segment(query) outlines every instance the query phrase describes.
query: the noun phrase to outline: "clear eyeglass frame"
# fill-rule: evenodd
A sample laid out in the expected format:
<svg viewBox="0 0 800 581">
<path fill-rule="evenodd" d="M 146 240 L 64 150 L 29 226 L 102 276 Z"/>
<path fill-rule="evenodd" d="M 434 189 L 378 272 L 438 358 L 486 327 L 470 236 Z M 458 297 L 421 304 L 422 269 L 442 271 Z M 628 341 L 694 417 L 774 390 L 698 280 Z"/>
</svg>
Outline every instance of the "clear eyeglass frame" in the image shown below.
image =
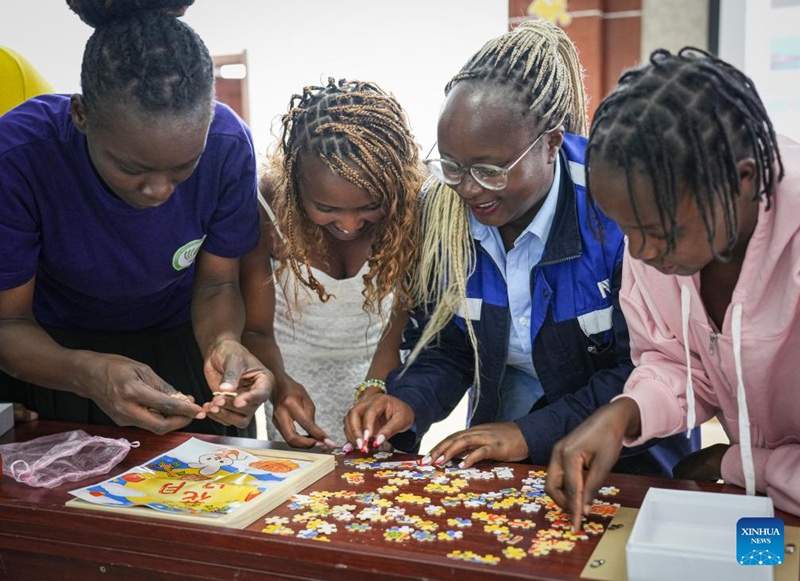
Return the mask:
<svg viewBox="0 0 800 581">
<path fill-rule="evenodd" d="M 434 144 L 424 162 L 435 178 L 450 186 L 455 186 L 461 183 L 468 170 L 473 179 L 482 187 L 489 190 L 498 191 L 504 189 L 508 183 L 508 174 L 533 148 L 547 131 L 543 131 L 536 138 L 516 159 L 505 166 L 479 163 L 466 167 L 459 163 L 450 160 L 427 157 L 432 153 L 438 142 Z"/>
</svg>

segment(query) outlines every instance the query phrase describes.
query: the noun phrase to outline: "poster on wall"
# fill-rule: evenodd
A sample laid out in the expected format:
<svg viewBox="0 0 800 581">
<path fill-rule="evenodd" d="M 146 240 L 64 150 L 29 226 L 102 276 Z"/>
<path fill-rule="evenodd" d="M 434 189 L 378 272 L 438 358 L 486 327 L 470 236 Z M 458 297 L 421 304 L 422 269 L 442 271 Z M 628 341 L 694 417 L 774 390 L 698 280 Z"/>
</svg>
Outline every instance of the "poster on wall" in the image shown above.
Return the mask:
<svg viewBox="0 0 800 581">
<path fill-rule="evenodd" d="M 767 82 L 763 90 L 762 97 L 776 129 L 780 133 L 786 134 L 800 141 L 800 95 L 797 90 L 800 85 L 800 0 L 771 0 L 769 19 L 769 30 L 768 49 L 769 61 Z"/>
</svg>

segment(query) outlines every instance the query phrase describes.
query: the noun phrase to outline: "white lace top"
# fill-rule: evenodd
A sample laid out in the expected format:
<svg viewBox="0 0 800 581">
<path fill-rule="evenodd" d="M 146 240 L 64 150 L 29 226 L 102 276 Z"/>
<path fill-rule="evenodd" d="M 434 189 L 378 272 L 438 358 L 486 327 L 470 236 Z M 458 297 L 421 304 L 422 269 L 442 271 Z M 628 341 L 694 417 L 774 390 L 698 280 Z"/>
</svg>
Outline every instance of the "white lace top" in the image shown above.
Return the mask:
<svg viewBox="0 0 800 581">
<path fill-rule="evenodd" d="M 299 284 L 298 305 L 292 305 L 291 320 L 286 311 L 290 301 L 294 301 L 294 285 L 299 283 L 290 269 L 284 269 L 276 286 L 276 305 L 274 321 L 274 331 L 287 373 L 306 388 L 316 407 L 316 423 L 340 446 L 346 442 L 342 427 L 345 414 L 351 407 L 356 385 L 365 378 L 380 336 L 383 323 L 379 314 L 368 315 L 363 309 L 363 277 L 369 268 L 366 262 L 353 278 L 338 280 L 317 269 L 313 270 L 314 275 L 323 285 L 331 297 L 326 303 L 321 302 L 316 293 Z M 268 435 L 271 440 L 283 440 L 271 421 L 272 407 L 267 402 Z M 390 312 L 392 296 L 384 301 L 383 312 L 387 318 Z M 273 269 L 277 269 L 278 263 L 273 260 Z M 301 427 L 297 426 L 298 433 L 304 433 Z"/>
</svg>

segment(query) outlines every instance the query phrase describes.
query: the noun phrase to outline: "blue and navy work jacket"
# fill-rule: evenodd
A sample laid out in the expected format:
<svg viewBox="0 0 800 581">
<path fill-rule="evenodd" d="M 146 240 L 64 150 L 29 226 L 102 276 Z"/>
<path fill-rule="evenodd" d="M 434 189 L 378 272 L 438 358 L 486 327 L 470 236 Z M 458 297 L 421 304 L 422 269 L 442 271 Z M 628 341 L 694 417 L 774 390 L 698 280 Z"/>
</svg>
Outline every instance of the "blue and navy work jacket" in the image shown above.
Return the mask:
<svg viewBox="0 0 800 581">
<path fill-rule="evenodd" d="M 587 139 L 566 134 L 560 155 L 562 169 L 557 208 L 542 258 L 529 274 L 532 305 L 530 330 L 534 366 L 545 394 L 527 415 L 515 420 L 526 440 L 532 464 L 547 465 L 554 445 L 596 410 L 621 393 L 632 368 L 627 327 L 618 301 L 624 249 L 623 233 L 586 198 L 583 157 Z M 480 368 L 480 389 L 471 425 L 495 422 L 500 408 L 500 387 L 506 366 L 511 320 L 506 281 L 491 257 L 476 241 L 476 265 L 467 285 L 467 313 L 459 313 L 403 373 L 395 369 L 386 380 L 389 393 L 409 404 L 415 412 L 415 427 L 392 438 L 392 444 L 401 450 L 414 451 L 431 425 L 446 418 L 472 386 L 474 375 L 474 353 L 466 331 L 464 316 L 471 318 L 478 341 Z M 622 451 L 622 458 L 614 470 L 655 475 L 671 475 L 672 466 L 683 456 L 699 447 L 699 432 L 690 439 L 681 434 Z M 413 317 L 404 335 L 404 349 L 413 348 L 426 319 L 422 308 Z"/>
</svg>

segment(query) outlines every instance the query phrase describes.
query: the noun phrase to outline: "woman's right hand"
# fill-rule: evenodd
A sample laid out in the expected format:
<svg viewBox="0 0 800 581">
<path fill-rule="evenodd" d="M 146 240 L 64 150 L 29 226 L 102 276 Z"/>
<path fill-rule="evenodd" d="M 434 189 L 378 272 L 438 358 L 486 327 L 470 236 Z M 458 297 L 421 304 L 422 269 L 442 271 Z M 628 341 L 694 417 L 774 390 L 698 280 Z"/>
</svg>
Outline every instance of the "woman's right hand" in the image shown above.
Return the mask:
<svg viewBox="0 0 800 581">
<path fill-rule="evenodd" d="M 348 442 L 354 444 L 356 448 L 366 452 L 370 446 L 370 438 L 372 438 L 372 446 L 379 447 L 386 441 L 396 434 L 408 430 L 414 424 L 415 414 L 412 408 L 400 399 L 383 393 L 376 393 L 365 393 L 358 399 L 345 418 L 344 427 Z"/>
<path fill-rule="evenodd" d="M 181 393 L 156 374 L 149 366 L 119 355 L 82 351 L 78 351 L 82 366 L 89 371 L 85 380 L 76 386 L 76 393 L 93 400 L 118 426 L 134 426 L 146 429 L 157 434 L 162 434 L 185 427 L 194 419 L 204 419 L 206 415 L 202 407 L 196 404 L 191 397 Z"/>
<path fill-rule="evenodd" d="M 291 446 L 299 448 L 309 448 L 316 445 L 322 445 L 332 448 L 336 446 L 325 431 L 315 423 L 315 406 L 306 389 L 300 384 L 287 376 L 282 382 L 276 382 L 272 398 L 273 412 L 273 423 L 287 443 Z M 295 422 L 305 430 L 307 435 L 302 435 L 297 432 Z"/>
<path fill-rule="evenodd" d="M 545 491 L 558 505 L 571 514 L 573 533 L 580 531 L 582 516 L 588 515 L 590 506 L 600 487 L 619 457 L 625 435 L 633 437 L 639 434 L 641 418 L 638 405 L 633 399 L 625 397 L 616 400 L 599 408 L 587 419 L 554 446 L 547 472 Z"/>
</svg>

